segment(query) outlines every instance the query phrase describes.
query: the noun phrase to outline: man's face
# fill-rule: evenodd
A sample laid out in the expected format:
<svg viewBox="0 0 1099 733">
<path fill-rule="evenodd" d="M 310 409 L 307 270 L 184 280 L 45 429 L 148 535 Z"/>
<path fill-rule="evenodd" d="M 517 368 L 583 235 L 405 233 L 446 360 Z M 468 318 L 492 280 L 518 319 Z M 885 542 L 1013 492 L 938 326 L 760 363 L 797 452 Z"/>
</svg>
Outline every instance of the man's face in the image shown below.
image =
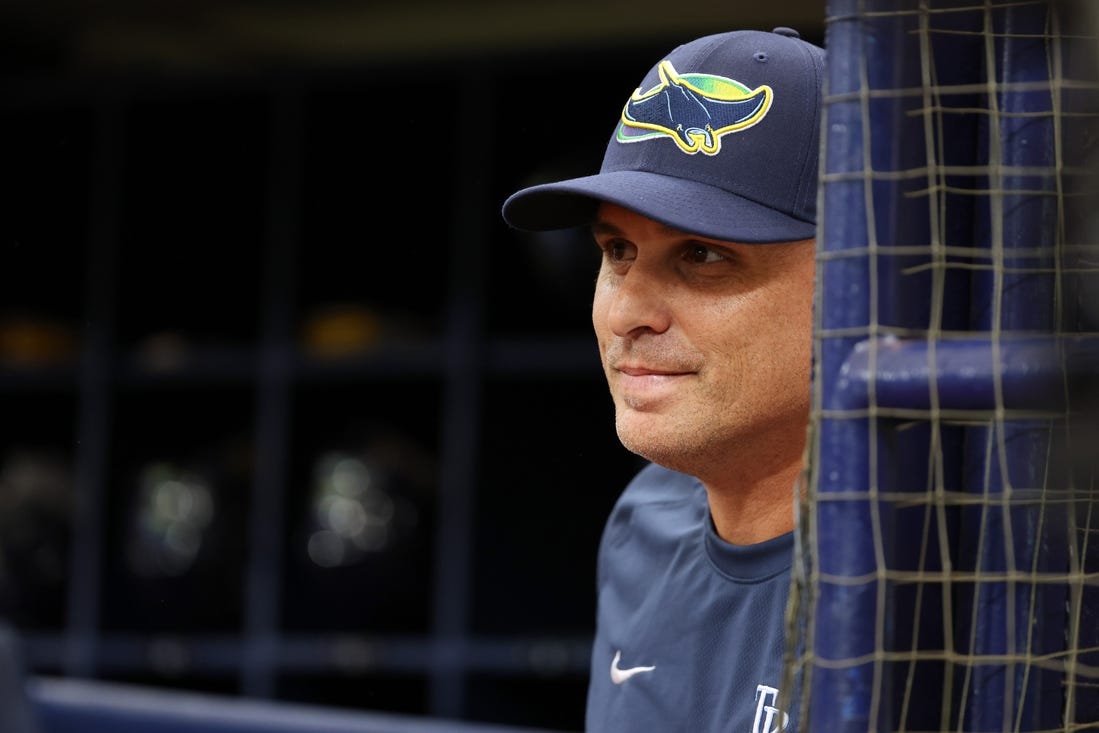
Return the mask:
<svg viewBox="0 0 1099 733">
<path fill-rule="evenodd" d="M 627 449 L 660 464 L 695 475 L 724 468 L 724 464 L 749 454 L 766 461 L 788 451 L 800 458 L 809 411 L 814 273 L 814 240 L 775 244 L 742 244 L 699 237 L 670 228 L 613 204 L 602 204 L 591 230 L 604 254 L 593 301 L 593 322 L 608 383 L 614 400 L 618 436 Z"/>
</svg>

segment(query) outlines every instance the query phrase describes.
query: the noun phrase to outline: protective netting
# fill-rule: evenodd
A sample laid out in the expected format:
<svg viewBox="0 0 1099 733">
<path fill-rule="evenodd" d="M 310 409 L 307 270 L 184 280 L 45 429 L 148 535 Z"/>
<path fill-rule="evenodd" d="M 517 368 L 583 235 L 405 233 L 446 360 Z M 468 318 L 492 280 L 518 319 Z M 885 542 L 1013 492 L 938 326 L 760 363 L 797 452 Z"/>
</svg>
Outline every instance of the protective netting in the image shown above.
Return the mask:
<svg viewBox="0 0 1099 733">
<path fill-rule="evenodd" d="M 825 92 L 815 335 L 814 399 L 789 626 L 787 694 L 801 729 L 815 731 L 1099 731 L 1099 434 L 1094 407 L 1099 386 L 1099 201 L 1096 195 L 1098 52 L 1094 3 L 832 0 L 827 9 L 828 73 Z"/>
</svg>

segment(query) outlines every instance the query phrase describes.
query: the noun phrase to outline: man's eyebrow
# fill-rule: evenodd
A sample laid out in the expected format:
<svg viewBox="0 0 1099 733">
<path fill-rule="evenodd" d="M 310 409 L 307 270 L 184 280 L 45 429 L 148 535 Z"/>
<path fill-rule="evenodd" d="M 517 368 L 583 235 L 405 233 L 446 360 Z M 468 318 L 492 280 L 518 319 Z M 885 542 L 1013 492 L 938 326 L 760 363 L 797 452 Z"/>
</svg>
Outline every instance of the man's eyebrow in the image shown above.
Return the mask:
<svg viewBox="0 0 1099 733">
<path fill-rule="evenodd" d="M 595 235 L 621 235 L 625 232 L 609 221 L 600 219 L 594 221 L 591 225 L 591 232 Z M 669 236 L 675 236 L 694 239 L 700 237 L 698 236 L 658 222 L 654 222 L 662 234 Z"/>
<path fill-rule="evenodd" d="M 593 235 L 622 235 L 622 230 L 610 223 L 604 220 L 596 220 L 591 225 L 591 231 Z"/>
</svg>

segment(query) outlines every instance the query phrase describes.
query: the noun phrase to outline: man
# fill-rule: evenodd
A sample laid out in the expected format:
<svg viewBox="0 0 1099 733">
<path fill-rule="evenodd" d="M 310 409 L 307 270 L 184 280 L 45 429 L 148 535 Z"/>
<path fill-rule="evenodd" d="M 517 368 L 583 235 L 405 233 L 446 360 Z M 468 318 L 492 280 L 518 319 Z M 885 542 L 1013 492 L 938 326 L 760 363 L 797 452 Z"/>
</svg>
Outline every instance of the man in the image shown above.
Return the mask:
<svg viewBox="0 0 1099 733">
<path fill-rule="evenodd" d="M 504 203 L 503 216 L 511 226 L 531 231 L 587 225 L 603 255 L 593 301 L 593 323 L 616 414 L 616 430 L 626 448 L 652 461 L 626 488 L 608 520 L 599 551 L 597 631 L 593 646 L 586 726 L 593 733 L 624 731 L 770 733 L 793 725 L 787 711 L 778 709 L 795 514 L 795 486 L 802 470 L 810 400 L 815 219 L 823 51 L 784 27 L 771 32 L 739 31 L 708 36 L 680 46 L 658 62 L 625 104 L 598 174 L 519 190 Z"/>
</svg>

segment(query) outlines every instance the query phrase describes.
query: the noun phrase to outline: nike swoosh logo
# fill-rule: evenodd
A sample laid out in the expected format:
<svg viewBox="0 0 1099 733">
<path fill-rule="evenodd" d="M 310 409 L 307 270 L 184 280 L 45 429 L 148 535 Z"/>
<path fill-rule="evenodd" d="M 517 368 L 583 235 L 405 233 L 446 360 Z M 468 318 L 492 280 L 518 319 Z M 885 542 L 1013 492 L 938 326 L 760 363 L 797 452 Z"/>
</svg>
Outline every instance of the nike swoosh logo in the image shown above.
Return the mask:
<svg viewBox="0 0 1099 733">
<path fill-rule="evenodd" d="M 655 669 L 655 666 L 640 666 L 623 669 L 618 667 L 622 651 L 618 650 L 611 664 L 610 673 L 611 680 L 615 685 L 620 685 L 632 677 L 640 673 L 649 672 Z"/>
</svg>

